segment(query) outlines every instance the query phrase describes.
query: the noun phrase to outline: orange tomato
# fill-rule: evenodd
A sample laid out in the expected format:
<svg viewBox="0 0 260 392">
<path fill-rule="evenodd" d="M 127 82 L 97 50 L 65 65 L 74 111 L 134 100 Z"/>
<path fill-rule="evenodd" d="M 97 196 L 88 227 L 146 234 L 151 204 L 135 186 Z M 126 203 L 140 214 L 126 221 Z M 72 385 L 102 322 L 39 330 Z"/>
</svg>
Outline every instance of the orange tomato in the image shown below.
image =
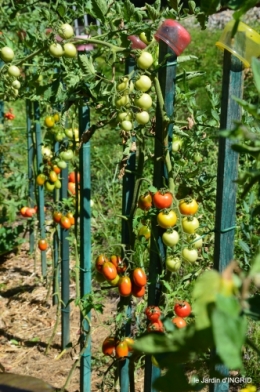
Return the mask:
<svg viewBox="0 0 260 392">
<path fill-rule="evenodd" d="M 103 264 L 102 268 L 102 272 L 106 279 L 111 281 L 116 278 L 117 274 L 117 270 L 113 263 L 107 261 Z"/>
<path fill-rule="evenodd" d="M 53 216 L 53 218 L 54 222 L 59 223 L 60 223 L 62 217 L 62 213 L 59 211 L 54 211 Z"/>
<path fill-rule="evenodd" d="M 74 171 L 70 173 L 69 172 L 68 180 L 69 182 L 76 183 L 76 172 Z M 81 174 L 77 173 L 77 181 L 79 185 L 80 179 L 80 175 Z"/>
<path fill-rule="evenodd" d="M 68 185 L 68 189 L 71 194 L 74 195 L 76 194 L 76 184 L 72 182 L 69 182 Z"/>
<path fill-rule="evenodd" d="M 186 215 L 194 215 L 198 210 L 198 205 L 195 199 L 188 198 L 186 199 L 180 200 L 179 205 L 179 209 L 181 214 Z"/>
<path fill-rule="evenodd" d="M 41 173 L 36 177 L 36 181 L 37 185 L 41 186 L 44 185 L 44 184 L 46 180 L 46 176 L 42 173 Z"/>
<path fill-rule="evenodd" d="M 140 298 L 144 296 L 145 294 L 145 290 L 146 292 L 145 286 L 139 287 L 141 286 L 138 286 L 133 283 L 132 286 L 132 295 L 135 297 Z"/>
<path fill-rule="evenodd" d="M 57 174 L 60 174 L 61 173 L 61 169 L 56 165 L 53 165 L 52 167 L 53 171 Z"/>
<path fill-rule="evenodd" d="M 102 351 L 104 355 L 108 355 L 110 356 L 115 354 L 116 340 L 116 338 L 111 336 L 108 336 L 103 342 L 102 347 Z"/>
<path fill-rule="evenodd" d="M 68 217 L 63 215 L 62 216 L 60 222 L 61 227 L 65 229 L 69 229 L 71 227 L 71 223 Z"/>
<path fill-rule="evenodd" d="M 101 254 L 98 256 L 97 257 L 95 263 L 95 267 L 98 272 L 102 272 L 103 265 L 104 263 L 109 261 L 107 257 L 105 255 Z"/>
<path fill-rule="evenodd" d="M 69 212 L 68 212 L 66 216 L 69 218 L 71 225 L 74 225 L 75 223 L 75 219 L 73 213 Z"/>
<path fill-rule="evenodd" d="M 176 326 L 178 328 L 182 328 L 186 327 L 187 324 L 185 320 L 181 317 L 177 316 L 176 318 L 175 316 L 172 320 L 172 321 Z"/>
<path fill-rule="evenodd" d="M 115 350 L 117 359 L 118 358 L 122 358 L 128 356 L 128 353 L 129 351 L 127 342 L 124 340 L 122 341 L 121 341 L 117 344 Z"/>
<path fill-rule="evenodd" d="M 128 276 L 124 276 L 119 279 L 118 286 L 119 293 L 121 296 L 126 297 L 130 296 L 132 291 L 132 284 L 130 278 Z"/>
<path fill-rule="evenodd" d="M 134 350 L 133 351 L 133 346 L 135 342 L 133 338 L 129 337 L 125 337 L 124 341 L 127 343 L 128 348 L 129 352 L 133 352 Z"/>
<path fill-rule="evenodd" d="M 141 287 L 145 286 L 147 282 L 147 278 L 145 273 L 143 269 L 141 268 L 135 268 L 132 275 L 133 281 L 135 285 Z"/>
<path fill-rule="evenodd" d="M 48 244 L 46 240 L 44 239 L 40 239 L 38 242 L 38 247 L 41 251 L 45 251 L 48 247 Z"/>
<path fill-rule="evenodd" d="M 35 208 L 31 208 L 29 206 L 25 212 L 25 216 L 28 217 L 32 217 L 36 212 Z"/>
<path fill-rule="evenodd" d="M 26 212 L 28 208 L 29 207 L 25 207 L 25 206 L 20 209 L 20 214 L 24 217 L 26 217 Z"/>
</svg>

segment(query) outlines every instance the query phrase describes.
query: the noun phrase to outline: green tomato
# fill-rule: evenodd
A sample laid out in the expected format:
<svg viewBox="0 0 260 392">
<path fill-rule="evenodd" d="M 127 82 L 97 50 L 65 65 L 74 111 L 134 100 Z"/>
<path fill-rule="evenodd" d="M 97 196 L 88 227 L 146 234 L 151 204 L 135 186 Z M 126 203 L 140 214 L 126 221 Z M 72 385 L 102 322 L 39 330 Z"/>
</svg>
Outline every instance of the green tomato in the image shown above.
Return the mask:
<svg viewBox="0 0 260 392">
<path fill-rule="evenodd" d="M 186 216 L 182 219 L 182 227 L 184 232 L 188 234 L 194 234 L 197 229 L 199 226 L 199 222 L 197 218 L 196 217 Z"/>
<path fill-rule="evenodd" d="M 179 257 L 177 257 L 167 256 L 166 261 L 166 269 L 171 272 L 176 272 L 180 269 L 181 265 L 181 261 Z"/>
<path fill-rule="evenodd" d="M 58 58 L 63 56 L 64 52 L 62 46 L 58 43 L 54 43 L 49 46 L 49 51 L 52 56 Z"/>
<path fill-rule="evenodd" d="M 125 131 L 129 131 L 132 130 L 133 126 L 132 122 L 127 120 L 125 120 L 121 122 L 121 126 Z"/>
<path fill-rule="evenodd" d="M 71 149 L 67 149 L 69 150 L 63 151 L 61 152 L 59 156 L 60 156 L 60 158 L 66 162 L 67 162 L 71 161 L 74 157 L 74 153 Z"/>
<path fill-rule="evenodd" d="M 190 236 L 189 241 L 192 242 L 192 246 L 196 249 L 198 249 L 202 248 L 203 242 L 203 241 L 200 235 L 199 234 L 195 234 Z"/>
<path fill-rule="evenodd" d="M 68 58 L 73 58 L 77 57 L 77 49 L 74 44 L 67 42 L 69 43 L 65 43 L 63 47 L 64 51 L 64 56 Z"/>
<path fill-rule="evenodd" d="M 150 119 L 149 113 L 147 111 L 144 111 L 136 113 L 135 118 L 138 123 L 142 125 L 144 125 L 148 123 Z"/>
<path fill-rule="evenodd" d="M 122 107 L 124 106 L 129 107 L 130 105 L 130 100 L 129 95 L 125 95 L 123 96 L 119 99 L 116 102 L 116 106 L 118 107 Z"/>
<path fill-rule="evenodd" d="M 145 75 L 141 75 L 139 79 L 135 81 L 135 88 L 140 91 L 144 92 L 148 91 L 151 87 L 152 86 L 152 82 L 150 78 L 149 77 Z"/>
<path fill-rule="evenodd" d="M 198 163 L 202 161 L 202 155 L 199 153 L 195 153 L 193 158 L 195 163 Z"/>
<path fill-rule="evenodd" d="M 143 43 L 144 42 L 147 46 L 149 43 L 149 41 L 148 40 L 145 32 L 142 32 L 139 36 L 139 37 Z"/>
<path fill-rule="evenodd" d="M 117 84 L 117 91 L 122 92 L 124 92 L 124 94 L 128 94 L 132 92 L 134 88 L 133 82 L 131 81 L 129 81 L 129 79 L 125 77 L 122 82 Z"/>
<path fill-rule="evenodd" d="M 10 47 L 6 46 L 0 49 L 0 55 L 1 59 L 5 62 L 11 62 L 13 60 L 14 56 L 14 52 Z"/>
<path fill-rule="evenodd" d="M 73 37 L 74 33 L 73 27 L 69 24 L 67 23 L 65 23 L 61 25 L 58 31 L 58 35 L 59 34 L 61 38 L 65 39 L 69 39 L 69 38 Z"/>
<path fill-rule="evenodd" d="M 46 190 L 51 192 L 52 191 L 55 189 L 55 184 L 50 182 L 51 181 L 46 181 L 44 185 Z"/>
<path fill-rule="evenodd" d="M 8 70 L 8 74 L 11 76 L 15 77 L 19 77 L 21 73 L 19 68 L 17 66 L 13 65 L 12 65 L 10 66 L 9 66 Z"/>
<path fill-rule="evenodd" d="M 67 168 L 67 162 L 63 161 L 65 160 L 60 160 L 57 162 L 57 166 L 61 169 L 62 169 L 62 170 Z"/>
<path fill-rule="evenodd" d="M 145 70 L 149 69 L 153 63 L 153 56 L 148 52 L 144 52 L 146 51 L 142 52 L 137 61 L 137 66 L 142 69 Z"/>
<path fill-rule="evenodd" d="M 152 105 L 152 99 L 149 94 L 145 93 L 143 93 L 140 97 L 135 99 L 135 105 L 139 107 L 144 110 L 148 110 Z"/>
<path fill-rule="evenodd" d="M 179 138 L 179 137 L 175 137 L 173 138 L 172 147 L 172 151 L 174 152 L 178 152 L 181 148 L 183 143 L 182 139 Z"/>
<path fill-rule="evenodd" d="M 21 85 L 21 84 L 18 80 L 14 80 L 12 83 L 12 87 L 14 87 L 16 89 L 20 89 Z"/>
<path fill-rule="evenodd" d="M 195 249 L 183 248 L 182 253 L 182 258 L 186 261 L 190 263 L 191 263 L 195 262 L 198 258 L 198 253 L 197 249 Z"/>
<path fill-rule="evenodd" d="M 173 231 L 168 231 L 164 232 L 162 236 L 162 240 L 165 245 L 169 247 L 172 247 L 176 245 L 179 241 L 179 235 L 177 231 L 175 230 L 171 230 Z"/>
<path fill-rule="evenodd" d="M 131 112 L 122 112 L 118 114 L 117 119 L 117 120 L 121 122 L 125 120 L 127 121 L 131 121 L 133 117 Z"/>
<path fill-rule="evenodd" d="M 64 132 L 62 131 L 57 131 L 59 132 L 55 133 L 55 139 L 57 142 L 61 142 L 65 137 L 66 136 Z"/>
<path fill-rule="evenodd" d="M 54 183 L 55 189 L 60 189 L 62 185 L 60 180 L 58 178 Z"/>
</svg>

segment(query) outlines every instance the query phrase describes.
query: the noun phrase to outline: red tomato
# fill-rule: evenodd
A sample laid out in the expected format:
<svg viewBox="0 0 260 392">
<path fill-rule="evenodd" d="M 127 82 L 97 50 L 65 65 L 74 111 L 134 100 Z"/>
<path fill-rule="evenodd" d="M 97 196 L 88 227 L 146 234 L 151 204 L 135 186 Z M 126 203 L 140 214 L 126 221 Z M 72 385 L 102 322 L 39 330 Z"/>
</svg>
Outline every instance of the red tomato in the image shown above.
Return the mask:
<svg viewBox="0 0 260 392">
<path fill-rule="evenodd" d="M 153 322 L 158 321 L 161 315 L 161 311 L 159 307 L 151 305 L 146 308 L 145 313 L 148 319 L 149 320 Z"/>
<path fill-rule="evenodd" d="M 138 202 L 138 207 L 143 210 L 146 211 L 148 211 L 152 206 L 152 197 L 150 193 L 148 192 L 139 197 Z"/>
<path fill-rule="evenodd" d="M 25 216 L 28 217 L 32 217 L 36 212 L 35 208 L 27 208 L 27 210 L 25 212 Z"/>
<path fill-rule="evenodd" d="M 102 347 L 102 351 L 104 355 L 108 355 L 110 356 L 115 354 L 116 341 L 115 337 L 108 336 L 103 342 Z"/>
<path fill-rule="evenodd" d="M 179 202 L 179 209 L 181 214 L 186 215 L 194 215 L 197 211 L 198 209 L 198 205 L 195 199 L 187 198 L 188 199 L 184 199 Z"/>
<path fill-rule="evenodd" d="M 95 267 L 97 271 L 102 272 L 103 265 L 104 263 L 109 261 L 106 256 L 103 255 L 103 254 L 99 254 L 101 255 L 97 256 L 95 263 Z"/>
<path fill-rule="evenodd" d="M 59 211 L 54 211 L 53 216 L 53 218 L 54 222 L 59 223 L 60 223 L 62 217 L 62 213 Z"/>
<path fill-rule="evenodd" d="M 191 312 L 191 308 L 190 304 L 186 301 L 182 301 L 177 303 L 176 303 L 174 307 L 174 312 L 175 310 L 176 315 L 182 318 L 188 317 L 189 316 Z"/>
<path fill-rule="evenodd" d="M 107 261 L 103 264 L 102 268 L 102 272 L 106 279 L 111 281 L 116 278 L 117 274 L 117 270 L 113 263 Z"/>
<path fill-rule="evenodd" d="M 146 285 L 147 283 L 147 278 L 145 273 L 143 269 L 141 268 L 138 268 L 134 269 L 132 277 L 134 282 L 136 286 L 142 287 Z"/>
<path fill-rule="evenodd" d="M 69 182 L 76 183 L 76 172 L 74 171 L 70 173 L 69 172 L 68 180 Z M 77 173 L 77 181 L 79 185 L 80 179 L 80 173 Z"/>
<path fill-rule="evenodd" d="M 116 350 L 115 348 L 116 353 L 116 357 L 118 358 L 122 358 L 128 356 L 128 353 L 129 351 L 127 342 L 124 340 L 122 341 L 120 341 L 116 346 Z"/>
<path fill-rule="evenodd" d="M 159 320 L 153 322 L 148 325 L 147 330 L 149 332 L 164 332 L 164 328 L 163 323 Z"/>
<path fill-rule="evenodd" d="M 62 215 L 60 222 L 61 227 L 65 229 L 69 229 L 71 227 L 71 223 L 69 218 L 66 216 Z"/>
<path fill-rule="evenodd" d="M 48 244 L 46 240 L 44 239 L 40 239 L 38 242 L 38 247 L 41 251 L 45 251 L 48 247 Z"/>
<path fill-rule="evenodd" d="M 119 294 L 124 297 L 127 297 L 131 295 L 132 289 L 132 284 L 130 278 L 128 276 L 124 276 L 120 278 L 118 285 Z"/>
<path fill-rule="evenodd" d="M 181 317 L 174 317 L 172 320 L 172 321 L 176 326 L 178 328 L 182 328 L 186 327 L 187 324 L 185 320 Z"/>
<path fill-rule="evenodd" d="M 145 294 L 145 290 L 146 292 L 145 286 L 140 287 L 136 285 L 133 282 L 132 287 L 132 295 L 135 297 L 140 298 L 144 296 Z"/>
<path fill-rule="evenodd" d="M 172 193 L 168 192 L 164 192 L 159 190 L 153 196 L 153 203 L 156 208 L 161 209 L 170 208 L 172 204 L 173 200 L 173 196 Z"/>
</svg>

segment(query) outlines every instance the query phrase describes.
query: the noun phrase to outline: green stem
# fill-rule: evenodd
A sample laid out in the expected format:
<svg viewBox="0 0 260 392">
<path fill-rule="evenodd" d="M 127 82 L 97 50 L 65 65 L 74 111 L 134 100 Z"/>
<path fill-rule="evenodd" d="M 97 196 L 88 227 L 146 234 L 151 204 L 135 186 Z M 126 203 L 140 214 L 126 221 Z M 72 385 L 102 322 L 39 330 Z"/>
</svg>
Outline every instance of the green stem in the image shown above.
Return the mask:
<svg viewBox="0 0 260 392">
<path fill-rule="evenodd" d="M 106 42 L 91 38 L 87 39 L 81 39 L 73 42 L 74 45 L 87 43 L 100 45 L 105 46 L 109 48 L 114 52 L 118 52 L 129 51 L 129 49 L 128 48 L 120 47 L 114 45 L 108 42 Z"/>
</svg>

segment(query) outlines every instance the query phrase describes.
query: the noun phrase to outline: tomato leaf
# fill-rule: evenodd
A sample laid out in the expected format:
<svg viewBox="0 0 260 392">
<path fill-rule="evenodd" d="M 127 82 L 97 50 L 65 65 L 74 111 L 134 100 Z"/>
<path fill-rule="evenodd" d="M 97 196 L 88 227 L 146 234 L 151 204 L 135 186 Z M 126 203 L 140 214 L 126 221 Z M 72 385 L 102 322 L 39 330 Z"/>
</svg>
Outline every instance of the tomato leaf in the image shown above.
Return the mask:
<svg viewBox="0 0 260 392">
<path fill-rule="evenodd" d="M 241 354 L 242 347 L 245 341 L 247 327 L 247 323 L 246 318 L 239 315 L 232 314 L 228 314 L 224 311 L 216 307 L 212 313 L 212 325 L 215 344 L 219 356 L 225 365 L 230 369 L 242 369 L 243 365 L 242 361 Z M 230 302 L 229 308 L 234 310 L 233 306 Z"/>
<path fill-rule="evenodd" d="M 61 18 L 65 15 L 66 11 L 66 6 L 65 8 L 64 4 L 65 3 L 61 4 L 57 7 L 57 11 L 61 17 Z"/>
<path fill-rule="evenodd" d="M 155 8 L 150 5 L 146 3 L 145 4 L 146 8 L 149 19 L 152 19 L 150 20 L 155 21 L 159 19 L 161 14 L 160 10 L 156 10 Z"/>
<path fill-rule="evenodd" d="M 257 89 L 260 95 L 260 60 L 254 57 L 252 59 L 252 65 L 251 63 L 252 68 L 254 81 Z"/>
<path fill-rule="evenodd" d="M 105 16 L 108 10 L 108 2 L 105 0 L 91 0 L 91 2 L 88 2 L 87 7 L 88 5 L 88 12 L 86 13 L 90 13 L 94 18 L 98 19 L 103 23 L 105 23 Z"/>
</svg>

